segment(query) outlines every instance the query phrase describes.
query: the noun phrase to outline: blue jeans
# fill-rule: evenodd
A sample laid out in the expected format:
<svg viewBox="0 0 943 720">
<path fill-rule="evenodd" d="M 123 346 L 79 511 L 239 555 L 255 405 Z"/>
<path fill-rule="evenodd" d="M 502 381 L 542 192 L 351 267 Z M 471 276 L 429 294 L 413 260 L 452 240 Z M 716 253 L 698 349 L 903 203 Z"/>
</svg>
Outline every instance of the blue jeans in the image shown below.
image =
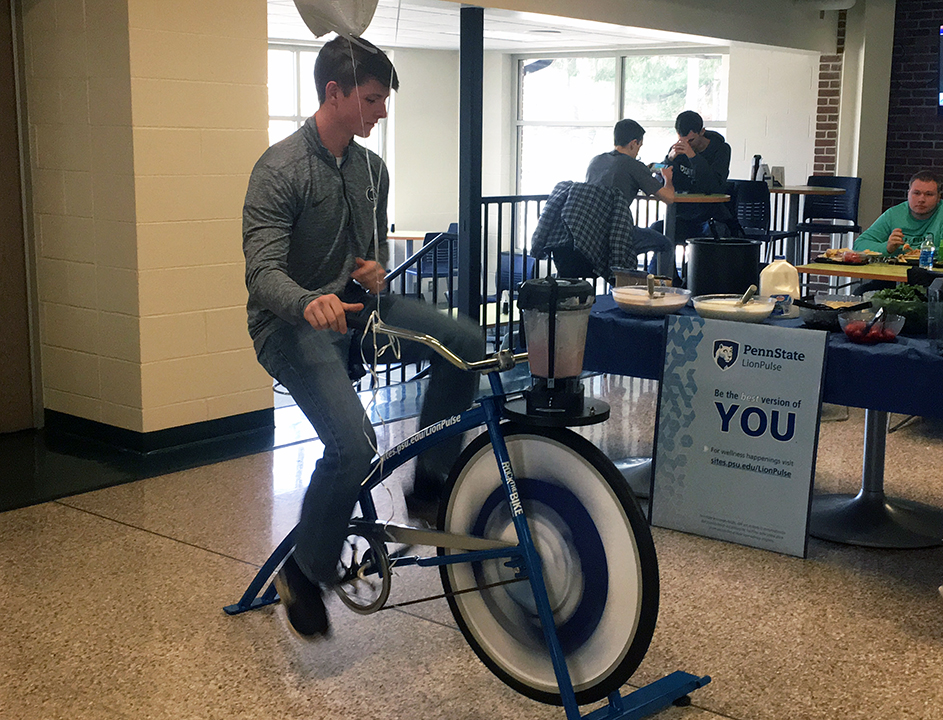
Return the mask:
<svg viewBox="0 0 943 720">
<path fill-rule="evenodd" d="M 636 252 L 640 253 L 654 252 L 656 256 L 650 265 L 650 272 L 657 270 L 657 274 L 673 278 L 676 274 L 675 249 L 674 243 L 662 233 L 652 229 L 637 226 L 632 229 L 632 237 Z"/>
<path fill-rule="evenodd" d="M 294 556 L 302 571 L 313 581 L 331 585 L 336 578 L 336 567 L 359 492 L 375 454 L 376 437 L 346 370 L 351 336 L 328 330 L 317 330 L 306 323 L 280 328 L 266 340 L 258 355 L 259 363 L 286 388 L 311 423 L 326 449 L 317 463 L 304 498 L 296 534 Z M 480 328 L 467 318 L 453 319 L 428 304 L 393 295 L 380 298 L 382 319 L 389 325 L 420 331 L 436 337 L 463 359 L 476 360 L 483 356 L 484 345 Z M 420 415 L 421 427 L 466 410 L 472 404 L 478 384 L 478 374 L 462 371 L 425 346 L 402 341 L 402 357 L 409 361 L 429 359 L 432 373 Z M 444 478 L 461 449 L 461 437 L 435 446 L 421 457 L 417 473 Z M 373 348 L 371 336 L 364 338 L 364 348 Z M 386 335 L 377 337 L 379 347 L 386 343 Z M 393 361 L 392 357 L 380 357 L 380 362 Z"/>
</svg>

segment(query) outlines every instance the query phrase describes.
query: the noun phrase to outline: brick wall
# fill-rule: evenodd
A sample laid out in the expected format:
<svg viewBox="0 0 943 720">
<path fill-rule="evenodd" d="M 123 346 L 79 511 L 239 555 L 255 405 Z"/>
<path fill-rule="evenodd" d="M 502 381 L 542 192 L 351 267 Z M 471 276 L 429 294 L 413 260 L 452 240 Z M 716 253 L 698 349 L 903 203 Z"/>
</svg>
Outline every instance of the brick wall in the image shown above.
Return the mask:
<svg viewBox="0 0 943 720">
<path fill-rule="evenodd" d="M 838 133 L 843 57 L 846 27 L 846 11 L 840 11 L 837 26 L 835 53 L 820 56 L 819 67 L 815 146 L 813 173 L 817 175 L 836 175 L 836 169 Z M 832 237 L 828 235 L 812 235 L 809 240 L 809 247 L 804 257 L 810 259 L 822 254 L 830 247 Z M 829 278 L 822 276 L 809 276 L 807 290 L 811 292 L 828 289 Z"/>
<path fill-rule="evenodd" d="M 943 174 L 943 117 L 937 114 L 940 27 L 943 22 L 943 9 L 939 0 L 897 0 L 896 10 L 886 149 L 885 179 L 883 205 L 884 209 L 905 200 L 910 175 L 921 169 L 932 169 Z"/>
<path fill-rule="evenodd" d="M 943 11 L 940 0 L 897 0 L 896 4 L 888 122 L 887 126 L 883 210 L 906 199 L 909 178 L 918 170 L 931 169 L 943 174 L 943 116 L 937 114 L 940 28 L 943 23 Z M 822 55 L 820 59 L 818 104 L 814 174 L 830 175 L 836 172 L 837 128 L 845 29 L 845 12 L 839 14 L 835 54 Z M 824 251 L 829 242 L 828 236 L 812 236 L 807 257 L 814 257 Z M 827 277 L 813 276 L 808 278 L 810 290 L 826 286 Z"/>
<path fill-rule="evenodd" d="M 819 63 L 818 102 L 816 122 L 815 151 L 813 173 L 817 175 L 834 175 L 836 170 L 837 143 L 841 86 L 842 54 L 821 55 Z"/>
</svg>

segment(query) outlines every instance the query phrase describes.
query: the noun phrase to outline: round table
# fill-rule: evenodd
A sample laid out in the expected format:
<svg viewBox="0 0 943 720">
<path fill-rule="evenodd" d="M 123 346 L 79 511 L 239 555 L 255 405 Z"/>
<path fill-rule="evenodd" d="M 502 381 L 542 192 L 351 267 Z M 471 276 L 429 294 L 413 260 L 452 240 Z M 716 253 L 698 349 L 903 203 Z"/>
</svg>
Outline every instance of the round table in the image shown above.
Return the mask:
<svg viewBox="0 0 943 720">
<path fill-rule="evenodd" d="M 799 221 L 799 201 L 793 197 L 809 195 L 824 196 L 840 195 L 846 193 L 844 188 L 808 185 L 798 185 L 794 186 L 770 187 L 770 194 L 790 196 L 785 231 L 795 231 Z M 799 265 L 802 261 L 797 255 L 797 236 L 786 237 L 786 258 L 793 265 Z"/>
<path fill-rule="evenodd" d="M 678 204 L 708 204 L 725 203 L 730 200 L 730 195 L 724 194 L 682 193 L 676 193 L 673 203 L 667 206 L 664 228 L 664 234 L 676 244 L 683 242 L 686 238 L 677 239 L 676 234 L 676 213 Z M 660 258 L 656 261 L 658 275 L 664 275 L 667 269 L 660 266 Z"/>
</svg>

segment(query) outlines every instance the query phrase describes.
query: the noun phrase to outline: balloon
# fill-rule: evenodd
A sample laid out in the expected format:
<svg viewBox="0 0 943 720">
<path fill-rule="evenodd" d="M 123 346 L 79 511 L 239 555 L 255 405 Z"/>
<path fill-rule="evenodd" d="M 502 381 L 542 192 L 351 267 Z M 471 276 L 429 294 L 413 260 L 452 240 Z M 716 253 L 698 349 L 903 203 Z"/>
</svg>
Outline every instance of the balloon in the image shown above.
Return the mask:
<svg viewBox="0 0 943 720">
<path fill-rule="evenodd" d="M 377 0 L 293 0 L 302 19 L 310 31 L 318 38 L 332 31 L 348 37 L 359 37 L 369 25 L 376 10 Z"/>
</svg>

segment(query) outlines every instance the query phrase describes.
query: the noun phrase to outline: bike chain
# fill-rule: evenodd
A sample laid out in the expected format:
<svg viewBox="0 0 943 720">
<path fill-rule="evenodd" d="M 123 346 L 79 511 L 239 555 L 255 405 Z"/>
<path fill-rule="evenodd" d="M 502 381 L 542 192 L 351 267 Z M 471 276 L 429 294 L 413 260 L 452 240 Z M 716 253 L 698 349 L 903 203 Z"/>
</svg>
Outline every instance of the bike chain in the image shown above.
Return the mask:
<svg viewBox="0 0 943 720">
<path fill-rule="evenodd" d="M 473 592 L 478 592 L 505 585 L 517 583 L 529 579 L 525 576 L 474 587 L 449 592 L 393 604 L 382 607 L 377 611 L 396 609 L 421 603 L 446 598 L 452 597 Z"/>
</svg>

